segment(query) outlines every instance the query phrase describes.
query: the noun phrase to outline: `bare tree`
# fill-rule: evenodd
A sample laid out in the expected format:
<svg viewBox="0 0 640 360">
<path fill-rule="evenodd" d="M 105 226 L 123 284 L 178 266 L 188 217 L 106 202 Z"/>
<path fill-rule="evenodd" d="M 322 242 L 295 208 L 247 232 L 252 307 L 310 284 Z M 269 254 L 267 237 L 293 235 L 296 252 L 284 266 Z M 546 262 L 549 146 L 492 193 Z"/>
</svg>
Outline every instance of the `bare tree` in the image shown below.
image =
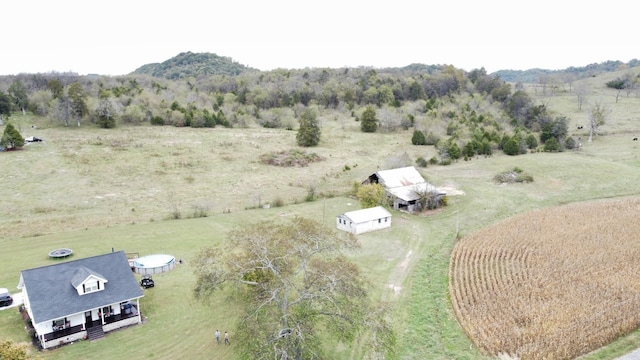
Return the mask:
<svg viewBox="0 0 640 360">
<path fill-rule="evenodd" d="M 421 210 L 432 210 L 438 208 L 441 204 L 442 199 L 444 194 L 438 192 L 427 188 L 414 187 L 412 190 L 415 195 L 418 196 L 418 203 Z"/>
<path fill-rule="evenodd" d="M 578 78 L 576 74 L 572 73 L 567 73 L 561 76 L 561 77 L 565 84 L 567 84 L 569 87 L 569 91 L 570 93 L 573 89 L 573 84 Z"/>
<path fill-rule="evenodd" d="M 69 126 L 72 115 L 73 110 L 72 109 L 71 102 L 67 96 L 63 95 L 58 98 L 53 100 L 51 108 L 51 112 L 50 116 L 55 119 L 61 121 L 65 126 Z"/>
<path fill-rule="evenodd" d="M 174 190 L 170 190 L 167 195 L 167 204 L 169 205 L 170 209 L 170 218 L 173 219 L 179 219 L 183 216 L 182 215 L 179 209 L 179 200 L 177 195 Z"/>
<path fill-rule="evenodd" d="M 625 73 L 622 77 L 622 79 L 624 83 L 623 87 L 626 92 L 626 96 L 629 97 L 629 96 L 638 86 L 638 77 L 634 75 L 635 74 L 631 71 Z"/>
<path fill-rule="evenodd" d="M 610 113 L 610 110 L 606 106 L 599 102 L 596 102 L 594 106 L 591 109 L 589 116 L 590 123 L 589 136 L 588 142 L 591 142 L 593 139 L 593 135 L 599 135 L 599 127 L 604 124 Z"/>
<path fill-rule="evenodd" d="M 38 90 L 32 93 L 29 97 L 29 103 L 34 112 L 40 115 L 47 115 L 49 112 L 50 104 L 53 99 L 53 93 L 48 89 L 43 90 Z"/>
<path fill-rule="evenodd" d="M 587 84 L 583 82 L 579 82 L 581 83 L 577 83 L 574 87 L 574 94 L 575 94 L 578 106 L 578 111 L 581 111 L 583 105 L 586 100 L 587 95 L 591 92 Z"/>
</svg>

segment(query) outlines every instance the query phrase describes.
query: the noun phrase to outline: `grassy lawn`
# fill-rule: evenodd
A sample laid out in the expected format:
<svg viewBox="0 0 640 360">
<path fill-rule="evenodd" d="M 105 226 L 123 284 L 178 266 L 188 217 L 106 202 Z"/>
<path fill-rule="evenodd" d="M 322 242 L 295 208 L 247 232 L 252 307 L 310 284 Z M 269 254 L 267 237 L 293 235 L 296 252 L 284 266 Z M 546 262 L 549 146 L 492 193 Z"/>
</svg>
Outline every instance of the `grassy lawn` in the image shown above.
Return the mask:
<svg viewBox="0 0 640 360">
<path fill-rule="evenodd" d="M 238 313 L 227 292 L 206 303 L 196 301 L 191 294 L 195 280 L 189 262 L 201 247 L 222 243 L 230 230 L 263 219 L 299 216 L 315 218 L 334 228 L 336 215 L 359 208 L 356 200 L 345 196 L 353 185 L 384 166 L 391 159 L 402 156 L 432 158 L 436 149 L 410 145 L 411 131 L 388 134 L 362 134 L 357 123 L 335 121 L 329 110 L 323 115 L 323 140 L 318 148 L 306 149 L 327 159 L 302 168 L 279 168 L 259 163 L 259 155 L 295 147 L 295 132 L 269 129 L 199 129 L 164 127 L 123 127 L 112 130 L 49 127 L 41 125 L 37 132 L 25 131 L 34 119 L 18 117 L 24 136 L 37 135 L 46 142 L 29 145 L 22 151 L 0 154 L 0 249 L 0 286 L 15 291 L 21 270 L 55 263 L 47 255 L 49 251 L 61 247 L 74 249 L 73 259 L 109 252 L 112 248 L 142 255 L 168 253 L 185 262 L 168 273 L 153 276 L 157 287 L 146 290 L 140 306 L 145 320 L 143 325 L 117 331 L 97 342 L 83 341 L 38 355 L 45 359 L 111 359 L 119 357 L 144 358 L 235 359 L 234 349 L 243 345 L 232 342 Z M 398 359 L 483 359 L 457 324 L 448 299 L 448 260 L 458 232 L 463 236 L 496 221 L 533 209 L 603 198 L 639 195 L 640 147 L 629 138 L 637 128 L 631 116 L 615 117 L 608 126 L 617 131 L 584 144 L 582 150 L 554 154 L 538 153 L 512 157 L 501 154 L 446 166 L 431 166 L 421 171 L 432 184 L 454 188 L 465 194 L 450 196 L 448 207 L 420 217 L 394 212 L 392 228 L 358 236 L 363 249 L 352 256 L 374 285 L 374 295 L 393 304 Z M 0 310 L 0 339 L 28 342 L 16 309 Z M 636 332 L 585 358 L 590 359 L 612 359 L 640 346 L 640 334 Z M 517 166 L 533 176 L 533 183 L 505 185 L 495 184 L 493 176 Z M 357 344 L 335 344 L 334 354 L 340 359 L 361 358 L 363 353 Z M 214 330 L 230 331 L 232 346 L 215 345 Z M 281 199 L 285 205 L 264 210 L 258 206 Z M 321 196 L 319 201 L 303 202 L 310 190 Z M 205 210 L 207 217 L 191 218 L 198 209 Z M 571 99 L 553 98 L 568 109 Z M 181 220 L 168 220 L 177 210 Z"/>
</svg>

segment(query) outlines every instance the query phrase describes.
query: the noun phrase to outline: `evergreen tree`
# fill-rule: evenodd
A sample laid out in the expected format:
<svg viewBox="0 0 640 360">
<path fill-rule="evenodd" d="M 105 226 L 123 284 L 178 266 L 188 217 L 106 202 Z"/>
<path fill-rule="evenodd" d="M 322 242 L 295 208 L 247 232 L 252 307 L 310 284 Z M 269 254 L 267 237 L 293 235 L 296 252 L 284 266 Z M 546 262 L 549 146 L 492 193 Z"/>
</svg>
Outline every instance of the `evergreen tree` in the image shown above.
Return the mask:
<svg viewBox="0 0 640 360">
<path fill-rule="evenodd" d="M 0 91 L 0 124 L 1 126 L 3 122 L 3 118 L 6 114 L 7 119 L 11 114 L 11 100 L 9 96 Z"/>
<path fill-rule="evenodd" d="M 414 130 L 412 138 L 412 144 L 415 145 L 426 145 L 426 140 L 425 136 L 423 132 L 419 130 Z"/>
<path fill-rule="evenodd" d="M 368 105 L 362 115 L 361 122 L 361 132 L 368 132 L 372 133 L 377 131 L 378 124 L 378 120 L 376 117 L 376 112 L 373 106 Z"/>
<path fill-rule="evenodd" d="M 449 156 L 452 160 L 456 160 L 460 158 L 462 156 L 462 152 L 461 150 L 455 141 L 451 141 L 448 145 L 447 149 Z"/>
<path fill-rule="evenodd" d="M 506 141 L 503 146 L 503 152 L 508 155 L 518 155 L 520 152 L 520 147 L 519 143 L 518 138 L 517 136 L 513 136 Z"/>
<path fill-rule="evenodd" d="M 221 125 L 227 127 L 231 127 L 231 126 L 226 117 L 224 112 L 222 110 L 218 110 L 217 115 L 215 118 L 216 120 L 216 124 Z"/>
<path fill-rule="evenodd" d="M 49 89 L 52 93 L 53 98 L 56 99 L 60 97 L 64 94 L 64 87 L 60 81 L 60 80 L 56 79 L 52 79 L 48 81 L 47 85 L 47 89 Z"/>
<path fill-rule="evenodd" d="M 24 146 L 25 140 L 15 127 L 10 123 L 8 123 L 5 128 L 1 139 L 0 140 L 0 145 L 5 146 L 3 147 L 15 149 Z"/>
<path fill-rule="evenodd" d="M 318 124 L 316 112 L 312 109 L 306 109 L 300 117 L 300 123 L 296 138 L 299 146 L 309 147 L 318 145 L 319 141 L 320 141 L 321 131 Z"/>
<path fill-rule="evenodd" d="M 88 112 L 88 107 L 86 101 L 87 97 L 82 86 L 79 82 L 75 82 L 70 84 L 67 92 L 72 112 L 77 121 L 77 125 L 80 126 L 80 121 Z"/>
<path fill-rule="evenodd" d="M 552 137 L 545 142 L 544 147 L 544 151 L 547 152 L 555 152 L 560 151 L 560 146 L 558 140 L 554 137 Z"/>
<path fill-rule="evenodd" d="M 534 134 L 529 134 L 526 138 L 526 143 L 528 148 L 530 149 L 534 149 L 538 146 L 538 142 Z"/>
<path fill-rule="evenodd" d="M 17 109 L 21 111 L 25 114 L 28 106 L 29 100 L 26 87 L 24 85 L 19 79 L 9 86 L 8 92 L 12 99 L 13 103 Z"/>
</svg>

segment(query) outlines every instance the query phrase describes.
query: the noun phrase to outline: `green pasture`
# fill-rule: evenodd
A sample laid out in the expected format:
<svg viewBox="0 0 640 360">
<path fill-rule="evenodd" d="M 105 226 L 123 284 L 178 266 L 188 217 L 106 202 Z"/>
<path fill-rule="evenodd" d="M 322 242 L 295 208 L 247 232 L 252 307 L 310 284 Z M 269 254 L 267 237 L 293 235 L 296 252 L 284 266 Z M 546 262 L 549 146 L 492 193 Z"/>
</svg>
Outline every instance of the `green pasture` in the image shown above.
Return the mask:
<svg viewBox="0 0 640 360">
<path fill-rule="evenodd" d="M 264 219 L 285 219 L 295 216 L 311 217 L 335 228 L 335 215 L 359 208 L 358 201 L 346 195 L 354 182 L 360 182 L 396 157 L 430 158 L 437 153 L 433 147 L 418 147 L 410 145 L 411 131 L 369 134 L 359 132 L 357 123 L 333 120 L 336 116 L 328 110 L 323 116 L 323 140 L 318 148 L 306 149 L 324 156 L 324 161 L 301 168 L 276 168 L 258 162 L 260 154 L 295 148 L 295 132 L 269 129 L 200 129 L 139 126 L 104 130 L 87 127 L 65 129 L 40 123 L 33 133 L 29 125 L 39 120 L 14 114 L 25 136 L 42 136 L 46 142 L 33 144 L 18 152 L 0 153 L 0 286 L 15 291 L 21 270 L 56 263 L 46 255 L 60 246 L 75 250 L 71 260 L 117 250 L 147 254 L 167 253 L 184 262 L 168 273 L 155 275 L 156 287 L 145 291 L 141 304 L 144 324 L 114 332 L 97 342 L 84 341 L 37 354 L 44 359 L 112 359 L 120 357 L 143 359 L 236 359 L 239 345 L 233 337 L 239 314 L 229 291 L 205 302 L 196 301 L 191 294 L 195 280 L 189 263 L 200 248 L 223 243 L 229 230 Z M 484 359 L 459 327 L 449 304 L 448 289 L 449 256 L 458 232 L 462 237 L 484 226 L 533 209 L 604 198 L 640 195 L 640 145 L 630 139 L 640 128 L 640 120 L 627 110 L 621 111 L 602 129 L 604 134 L 578 151 L 535 153 L 512 157 L 501 154 L 420 169 L 430 183 L 460 192 L 450 196 L 448 207 L 420 216 L 394 212 L 391 229 L 360 235 L 361 250 L 351 255 L 373 284 L 372 295 L 393 305 L 393 323 L 398 337 L 397 359 Z M 17 309 L 0 310 L 0 339 L 29 342 Z M 640 332 L 636 332 L 588 356 L 584 359 L 612 359 L 640 346 Z M 496 184 L 493 176 L 516 167 L 532 175 L 535 181 L 524 184 Z M 364 357 L 358 341 L 353 344 L 327 344 L 330 354 L 339 360 Z M 230 331 L 232 346 L 215 345 L 214 330 Z M 571 100 L 560 95 L 552 99 L 569 109 Z M 264 209 L 262 205 L 281 199 L 285 206 Z M 303 201 L 312 189 L 318 198 L 314 202 Z M 639 106 L 639 99 L 629 97 L 625 106 Z M 205 210 L 206 217 L 193 218 L 196 209 Z M 181 215 L 179 220 L 169 219 L 175 210 Z"/>
</svg>

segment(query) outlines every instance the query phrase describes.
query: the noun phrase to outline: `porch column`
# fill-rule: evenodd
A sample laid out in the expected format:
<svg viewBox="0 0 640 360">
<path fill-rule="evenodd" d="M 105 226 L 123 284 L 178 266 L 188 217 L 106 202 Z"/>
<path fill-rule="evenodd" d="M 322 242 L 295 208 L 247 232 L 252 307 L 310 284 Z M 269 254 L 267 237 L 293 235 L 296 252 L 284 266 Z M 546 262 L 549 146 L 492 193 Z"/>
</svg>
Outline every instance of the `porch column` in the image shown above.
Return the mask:
<svg viewBox="0 0 640 360">
<path fill-rule="evenodd" d="M 138 313 L 137 315 L 138 319 L 138 323 L 141 323 L 141 310 L 139 301 L 139 297 L 138 299 L 136 299 L 137 313 Z"/>
</svg>

